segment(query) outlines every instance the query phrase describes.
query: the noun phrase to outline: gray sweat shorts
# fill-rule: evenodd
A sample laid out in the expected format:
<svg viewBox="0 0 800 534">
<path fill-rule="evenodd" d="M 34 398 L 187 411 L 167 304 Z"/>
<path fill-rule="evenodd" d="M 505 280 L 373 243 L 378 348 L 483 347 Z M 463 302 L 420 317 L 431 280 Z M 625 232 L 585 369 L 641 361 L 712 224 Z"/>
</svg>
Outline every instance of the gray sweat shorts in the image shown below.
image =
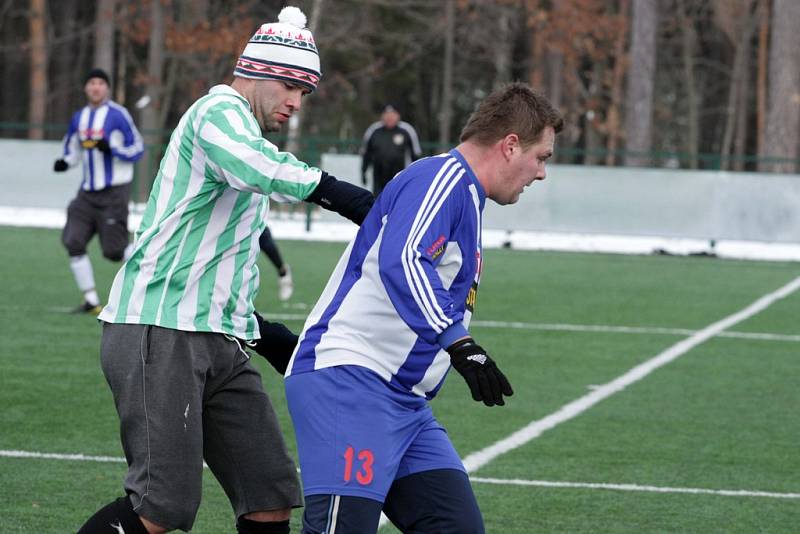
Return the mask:
<svg viewBox="0 0 800 534">
<path fill-rule="evenodd" d="M 79 256 L 85 254 L 87 245 L 94 235 L 98 233 L 102 254 L 111 261 L 121 261 L 129 241 L 128 222 L 128 203 L 132 184 L 124 184 L 93 192 L 79 190 L 78 194 L 69 204 L 66 224 L 62 232 L 62 242 L 70 256 Z"/>
<path fill-rule="evenodd" d="M 288 454 L 273 407 L 263 387 L 260 376 L 236 341 L 221 334 L 181 331 L 146 325 L 105 323 L 101 344 L 101 362 L 103 371 L 112 391 L 120 421 L 121 440 L 129 468 L 123 484 L 137 514 L 163 527 L 187 531 L 191 529 L 201 500 L 203 463 L 204 459 L 228 496 L 237 518 L 250 512 L 275 510 L 303 506 L 295 464 Z"/>
</svg>

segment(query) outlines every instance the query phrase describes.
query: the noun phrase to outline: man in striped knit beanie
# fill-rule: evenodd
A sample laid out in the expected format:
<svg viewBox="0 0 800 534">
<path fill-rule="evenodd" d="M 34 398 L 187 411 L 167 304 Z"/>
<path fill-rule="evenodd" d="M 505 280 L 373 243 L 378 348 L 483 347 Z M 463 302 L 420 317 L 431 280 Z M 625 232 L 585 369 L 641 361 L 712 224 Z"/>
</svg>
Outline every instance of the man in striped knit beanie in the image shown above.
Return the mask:
<svg viewBox="0 0 800 534">
<path fill-rule="evenodd" d="M 281 201 L 311 201 L 361 224 L 372 203 L 372 193 L 341 181 L 281 151 L 261 134 L 277 130 L 301 107 L 301 98 L 315 89 L 320 79 L 319 55 L 302 11 L 288 6 L 280 14 L 276 23 L 262 25 L 249 41 L 236 64 L 232 85 L 216 85 L 185 112 L 170 140 L 135 240 L 133 252 L 114 280 L 108 303 L 99 316 L 104 325 L 101 349 L 102 369 L 114 395 L 128 468 L 124 483 L 125 496 L 107 505 L 89 519 L 79 532 L 159 533 L 174 529 L 191 530 L 200 501 L 204 459 L 232 502 L 239 533 L 288 533 L 290 509 L 303 505 L 295 466 L 287 452 L 274 410 L 246 350 L 247 340 L 283 374 L 297 338 L 282 325 L 263 321 L 252 305 L 260 282 L 256 261 L 269 207 L 268 197 Z"/>
</svg>

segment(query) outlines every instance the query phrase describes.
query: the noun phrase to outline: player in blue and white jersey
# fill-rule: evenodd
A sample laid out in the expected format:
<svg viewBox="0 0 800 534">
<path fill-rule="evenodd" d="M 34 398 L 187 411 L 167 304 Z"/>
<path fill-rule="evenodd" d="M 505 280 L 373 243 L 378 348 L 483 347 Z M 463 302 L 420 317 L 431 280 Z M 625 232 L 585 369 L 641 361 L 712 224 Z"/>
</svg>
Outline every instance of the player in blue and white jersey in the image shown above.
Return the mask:
<svg viewBox="0 0 800 534">
<path fill-rule="evenodd" d="M 63 145 L 63 156 L 54 163 L 54 171 L 61 172 L 81 163 L 83 177 L 79 191 L 68 207 L 67 221 L 62 233 L 62 242 L 70 256 L 70 266 L 78 286 L 84 296 L 84 302 L 75 311 L 97 314 L 101 310 L 99 297 L 96 291 L 92 266 L 85 247 L 94 235 L 98 234 L 103 255 L 112 261 L 118 262 L 126 259 L 130 249 L 127 223 L 129 197 L 135 162 L 142 157 L 144 149 L 142 139 L 126 109 L 109 99 L 109 76 L 102 69 L 94 69 L 86 75 L 84 89 L 88 103 L 73 115 Z"/>
<path fill-rule="evenodd" d="M 483 258 L 481 242 L 482 213 L 487 197 L 502 205 L 515 203 L 526 186 L 545 178 L 545 162 L 552 155 L 555 136 L 564 125 L 561 117 L 548 101 L 525 84 L 514 83 L 491 94 L 477 108 L 462 131 L 460 144 L 445 154 L 419 160 L 391 180 L 377 200 L 352 243 L 347 248 L 304 327 L 286 375 L 286 396 L 296 432 L 306 503 L 303 533 L 376 532 L 381 509 L 402 532 L 483 533 L 483 521 L 463 465 L 444 429 L 433 416 L 427 401 L 435 396 L 451 366 L 465 378 L 474 399 L 490 406 L 504 404 L 504 397 L 514 393 L 508 381 L 487 352 L 472 339 L 468 330 L 481 276 Z"/>
</svg>

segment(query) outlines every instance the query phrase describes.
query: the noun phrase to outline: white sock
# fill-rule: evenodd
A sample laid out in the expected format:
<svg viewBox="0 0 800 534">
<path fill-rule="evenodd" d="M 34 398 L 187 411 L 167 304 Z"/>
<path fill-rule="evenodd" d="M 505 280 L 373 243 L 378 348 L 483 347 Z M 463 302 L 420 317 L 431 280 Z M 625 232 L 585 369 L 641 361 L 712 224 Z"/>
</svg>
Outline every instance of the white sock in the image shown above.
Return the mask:
<svg viewBox="0 0 800 534">
<path fill-rule="evenodd" d="M 123 258 L 123 262 L 128 260 L 130 257 L 133 251 L 133 243 L 129 243 L 125 249 L 124 251 Z"/>
<path fill-rule="evenodd" d="M 100 302 L 99 297 L 96 291 L 93 289 L 84 292 L 84 297 L 86 302 L 93 306 L 98 306 Z"/>
<path fill-rule="evenodd" d="M 99 305 L 99 297 L 96 293 L 92 267 L 89 257 L 85 255 L 70 257 L 70 266 L 76 281 L 78 288 L 82 291 L 87 302 L 92 305 Z"/>
</svg>

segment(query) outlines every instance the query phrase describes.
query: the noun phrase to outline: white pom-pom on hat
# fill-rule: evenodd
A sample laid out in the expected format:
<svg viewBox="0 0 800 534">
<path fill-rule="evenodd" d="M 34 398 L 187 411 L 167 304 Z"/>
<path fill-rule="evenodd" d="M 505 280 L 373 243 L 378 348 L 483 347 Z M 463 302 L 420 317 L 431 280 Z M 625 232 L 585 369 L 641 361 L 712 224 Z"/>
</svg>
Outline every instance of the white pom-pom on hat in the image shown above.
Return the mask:
<svg viewBox="0 0 800 534">
<path fill-rule="evenodd" d="M 235 66 L 233 76 L 255 79 L 274 79 L 302 86 L 311 91 L 315 90 L 321 76 L 319 56 L 312 32 L 305 27 L 307 20 L 305 14 L 297 7 L 290 6 L 282 9 L 278 17 L 278 22 L 262 24 L 247 44 Z"/>
<path fill-rule="evenodd" d="M 278 22 L 289 24 L 301 29 L 305 28 L 307 21 L 306 15 L 298 8 L 294 6 L 287 6 L 281 10 L 278 16 Z"/>
</svg>

